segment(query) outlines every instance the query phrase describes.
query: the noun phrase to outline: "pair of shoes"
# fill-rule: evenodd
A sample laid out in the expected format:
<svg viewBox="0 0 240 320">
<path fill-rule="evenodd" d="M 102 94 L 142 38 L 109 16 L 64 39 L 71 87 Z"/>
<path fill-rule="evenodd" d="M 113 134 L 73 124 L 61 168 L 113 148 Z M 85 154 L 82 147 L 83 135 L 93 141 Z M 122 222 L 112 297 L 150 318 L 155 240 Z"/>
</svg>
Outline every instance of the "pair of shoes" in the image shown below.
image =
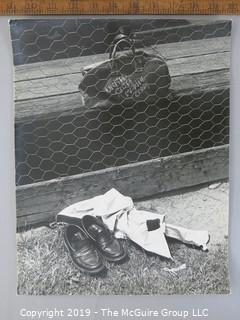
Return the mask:
<svg viewBox="0 0 240 320">
<path fill-rule="evenodd" d="M 81 271 L 90 273 L 91 274 L 97 274 L 103 271 L 105 268 L 103 257 L 108 261 L 113 262 L 119 262 L 126 258 L 127 253 L 126 252 L 119 241 L 115 238 L 113 236 L 109 229 L 103 224 L 101 220 L 93 216 L 87 215 L 82 218 L 81 223 L 75 224 L 70 224 L 65 227 L 64 234 L 64 239 L 66 247 L 74 263 Z"/>
</svg>

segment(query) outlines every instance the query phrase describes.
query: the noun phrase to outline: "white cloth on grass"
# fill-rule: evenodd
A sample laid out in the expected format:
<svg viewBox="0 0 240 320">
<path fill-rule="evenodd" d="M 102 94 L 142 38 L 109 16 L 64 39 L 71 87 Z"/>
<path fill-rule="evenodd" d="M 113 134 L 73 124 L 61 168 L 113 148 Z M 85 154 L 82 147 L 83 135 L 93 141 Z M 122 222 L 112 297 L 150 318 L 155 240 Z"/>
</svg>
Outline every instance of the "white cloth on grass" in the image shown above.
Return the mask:
<svg viewBox="0 0 240 320">
<path fill-rule="evenodd" d="M 167 236 L 181 241 L 187 244 L 191 244 L 206 250 L 209 237 L 208 231 L 202 230 L 192 230 L 170 224 L 165 223 L 165 215 L 145 210 L 140 210 L 136 209 L 131 198 L 123 195 L 114 188 L 104 194 L 82 201 L 73 204 L 67 207 L 57 214 L 57 221 L 65 221 L 64 217 L 81 219 L 83 216 L 88 215 L 98 216 L 102 217 L 103 221 L 111 231 L 114 231 L 117 238 L 128 238 L 146 250 L 153 253 L 172 259 L 171 255 L 165 236 Z M 148 220 L 155 220 L 159 218 L 159 227 L 149 232 L 147 224 Z"/>
</svg>

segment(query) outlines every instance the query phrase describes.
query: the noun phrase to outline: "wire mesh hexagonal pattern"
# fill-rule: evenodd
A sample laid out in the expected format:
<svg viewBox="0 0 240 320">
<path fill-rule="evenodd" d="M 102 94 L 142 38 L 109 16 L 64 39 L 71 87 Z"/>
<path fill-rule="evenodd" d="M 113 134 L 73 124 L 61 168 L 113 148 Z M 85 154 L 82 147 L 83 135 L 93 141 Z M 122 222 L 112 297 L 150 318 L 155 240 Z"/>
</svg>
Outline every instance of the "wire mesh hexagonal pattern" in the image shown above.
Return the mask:
<svg viewBox="0 0 240 320">
<path fill-rule="evenodd" d="M 84 19 L 19 20 L 11 23 L 14 62 L 16 66 L 15 82 L 16 116 L 16 184 L 21 185 L 110 168 L 226 144 L 229 139 L 229 39 L 231 28 L 229 22 L 223 21 L 212 23 L 205 21 L 192 21 L 172 19 L 95 19 Z M 119 34 L 125 34 L 134 44 L 136 54 L 124 46 L 120 46 L 116 60 L 118 73 L 115 77 L 115 85 L 118 92 L 122 85 L 116 77 L 124 74 L 124 88 L 129 89 L 129 82 L 134 89 L 126 99 L 116 99 L 108 92 L 99 97 L 98 93 L 105 88 L 107 80 L 112 79 L 114 72 L 112 62 L 108 57 L 113 39 Z M 156 94 L 163 71 L 157 72 L 160 59 L 168 66 L 171 82 L 165 93 Z M 141 65 L 141 70 L 145 83 L 147 69 L 153 80 L 145 86 L 131 78 L 136 72 L 137 64 Z M 104 76 L 95 75 L 85 88 L 85 94 L 78 87 L 94 69 L 100 70 L 105 62 Z M 133 99 L 134 90 L 140 88 L 139 99 Z M 145 87 L 152 88 L 144 97 Z M 154 98 L 148 100 L 150 91 Z M 134 59 L 138 55 L 141 62 Z M 92 85 L 91 95 L 89 89 Z"/>
</svg>

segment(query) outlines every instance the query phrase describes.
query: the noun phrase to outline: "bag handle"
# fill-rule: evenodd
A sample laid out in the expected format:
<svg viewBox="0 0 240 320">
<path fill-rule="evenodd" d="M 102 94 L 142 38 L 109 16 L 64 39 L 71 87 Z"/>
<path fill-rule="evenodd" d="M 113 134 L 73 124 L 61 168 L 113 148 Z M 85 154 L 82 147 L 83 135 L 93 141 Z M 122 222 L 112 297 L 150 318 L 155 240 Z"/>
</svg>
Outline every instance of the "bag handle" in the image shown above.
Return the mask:
<svg viewBox="0 0 240 320">
<path fill-rule="evenodd" d="M 109 59 L 111 63 L 112 69 L 114 72 L 114 62 L 116 59 L 117 51 L 119 44 L 124 43 L 128 44 L 130 48 L 131 49 L 134 56 L 135 56 L 135 51 L 134 42 L 128 37 L 125 35 L 121 34 L 117 36 L 116 36 L 114 40 L 117 40 L 115 44 L 113 46 L 111 50 L 110 49 Z"/>
<path fill-rule="evenodd" d="M 111 60 L 115 59 L 117 51 L 117 49 L 120 43 L 125 43 L 123 42 L 127 43 L 132 51 L 132 52 L 135 56 L 135 51 L 134 42 L 128 37 L 124 35 L 120 36 L 122 37 L 117 36 L 115 39 L 119 38 L 112 48 L 111 52 L 110 50 L 109 59 Z"/>
</svg>

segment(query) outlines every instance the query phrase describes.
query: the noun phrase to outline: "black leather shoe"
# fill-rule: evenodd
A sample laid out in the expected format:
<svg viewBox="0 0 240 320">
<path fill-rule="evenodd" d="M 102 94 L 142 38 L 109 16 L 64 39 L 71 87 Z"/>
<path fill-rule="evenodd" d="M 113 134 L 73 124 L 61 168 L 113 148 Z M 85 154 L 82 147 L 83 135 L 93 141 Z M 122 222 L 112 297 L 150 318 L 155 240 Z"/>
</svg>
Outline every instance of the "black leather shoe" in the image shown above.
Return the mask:
<svg viewBox="0 0 240 320">
<path fill-rule="evenodd" d="M 78 226 L 69 224 L 71 225 L 66 226 L 64 232 L 64 239 L 66 247 L 67 248 L 74 263 L 81 271 L 90 273 L 91 274 L 96 274 L 104 270 L 106 268 L 103 264 L 102 258 L 98 251 L 95 247 L 93 242 L 88 236 L 83 229 Z"/>
<path fill-rule="evenodd" d="M 82 218 L 82 225 L 87 234 L 95 241 L 97 247 L 102 254 L 106 259 L 107 260 L 113 262 L 118 262 L 122 260 L 126 257 L 127 253 L 126 252 L 119 241 L 115 238 L 114 237 L 110 231 L 103 223 L 100 219 L 93 216 L 87 215 Z"/>
</svg>

